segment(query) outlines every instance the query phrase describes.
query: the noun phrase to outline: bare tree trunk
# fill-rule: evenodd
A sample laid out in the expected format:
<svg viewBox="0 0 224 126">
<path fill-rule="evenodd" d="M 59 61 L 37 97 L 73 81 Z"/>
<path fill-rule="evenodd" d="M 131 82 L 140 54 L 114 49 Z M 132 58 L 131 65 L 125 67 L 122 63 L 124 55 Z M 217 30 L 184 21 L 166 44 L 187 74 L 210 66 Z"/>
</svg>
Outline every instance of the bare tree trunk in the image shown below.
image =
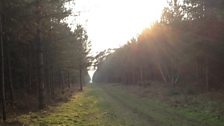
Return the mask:
<svg viewBox="0 0 224 126">
<path fill-rule="evenodd" d="M 160 64 L 159 65 L 159 70 L 163 79 L 166 84 L 167 82 L 167 80 L 163 72 Z"/>
<path fill-rule="evenodd" d="M 136 71 L 132 70 L 131 75 L 132 80 L 131 84 L 135 84 L 135 72 Z"/>
<path fill-rule="evenodd" d="M 43 48 L 41 43 L 39 40 L 39 47 L 40 45 L 39 50 L 39 109 L 43 109 L 44 107 L 44 84 L 45 86 L 44 81 L 44 70 L 43 55 L 43 51 L 42 47 Z"/>
<path fill-rule="evenodd" d="M 65 81 L 64 77 L 64 73 L 65 72 L 61 71 L 61 77 L 62 87 L 64 90 Z"/>
<path fill-rule="evenodd" d="M 11 62 L 10 52 L 8 49 L 8 55 L 7 53 L 8 57 L 8 64 L 9 76 L 9 80 L 10 94 L 10 98 L 11 106 L 14 106 L 14 91 L 13 84 L 12 75 Z"/>
<path fill-rule="evenodd" d="M 140 83 L 138 84 L 143 84 L 143 68 L 141 66 L 140 71 Z"/>
<path fill-rule="evenodd" d="M 50 74 L 50 78 L 51 82 L 50 80 L 51 93 L 52 98 L 54 96 L 54 92 L 55 88 L 56 85 L 54 85 L 55 83 L 54 78 L 54 74 L 53 70 L 51 70 Z"/>
<path fill-rule="evenodd" d="M 5 82 L 4 67 L 4 49 L 3 45 L 4 47 L 3 36 L 3 17 L 4 16 L 0 15 L 0 34 L 1 50 L 1 66 L 2 82 L 2 109 L 3 121 L 7 120 L 6 119 L 6 109 L 5 94 Z"/>
<path fill-rule="evenodd" d="M 37 0 L 37 37 L 38 49 L 39 65 L 39 86 L 38 84 L 39 90 L 38 89 L 39 95 L 39 109 L 43 109 L 45 107 L 44 100 L 44 84 L 45 86 L 44 81 L 44 63 L 43 59 L 44 61 L 43 47 L 43 43 L 41 41 L 41 35 L 40 24 L 41 26 L 40 22 L 41 12 L 41 8 L 40 1 L 42 0 Z"/>
<path fill-rule="evenodd" d="M 70 77 L 70 72 L 68 72 L 68 77 L 67 78 L 68 84 L 68 88 L 71 88 Z"/>
<path fill-rule="evenodd" d="M 80 89 L 82 92 L 83 88 L 82 77 L 82 70 L 81 65 L 79 71 L 80 75 L 79 79 L 80 81 Z"/>
<path fill-rule="evenodd" d="M 51 94 L 51 74 L 49 68 L 46 68 L 45 75 L 46 75 L 45 78 L 45 85 L 47 86 L 45 86 L 48 94 Z"/>
<path fill-rule="evenodd" d="M 28 59 L 28 92 L 31 93 L 32 87 L 32 48 L 31 50 L 32 47 L 31 46 L 33 45 L 29 46 L 29 50 Z"/>
<path fill-rule="evenodd" d="M 198 79 L 199 77 L 199 71 L 198 62 L 196 58 L 195 67 L 195 78 Z"/>
<path fill-rule="evenodd" d="M 206 63 L 205 74 L 206 86 L 207 92 L 209 89 L 209 70 L 208 59 L 206 59 Z"/>
</svg>

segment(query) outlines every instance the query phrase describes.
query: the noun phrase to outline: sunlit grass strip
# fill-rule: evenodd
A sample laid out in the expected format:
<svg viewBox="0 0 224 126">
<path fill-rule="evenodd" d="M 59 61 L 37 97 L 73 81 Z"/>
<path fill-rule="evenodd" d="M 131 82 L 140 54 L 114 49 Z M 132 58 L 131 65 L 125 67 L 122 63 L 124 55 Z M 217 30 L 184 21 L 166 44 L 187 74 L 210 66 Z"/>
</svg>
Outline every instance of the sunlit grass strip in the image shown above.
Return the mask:
<svg viewBox="0 0 224 126">
<path fill-rule="evenodd" d="M 94 106 L 98 103 L 96 97 L 88 95 L 85 95 L 85 92 L 89 92 L 91 89 L 87 87 L 84 92 L 80 92 L 72 96 L 70 100 L 65 103 L 62 103 L 56 106 L 52 106 L 50 107 L 45 111 L 33 113 L 31 113 L 19 116 L 18 119 L 21 122 L 26 125 L 32 126 L 41 125 L 68 126 L 75 125 L 79 126 L 83 125 L 88 126 L 95 126 L 99 125 L 100 121 L 99 120 L 101 115 L 99 109 Z"/>
</svg>

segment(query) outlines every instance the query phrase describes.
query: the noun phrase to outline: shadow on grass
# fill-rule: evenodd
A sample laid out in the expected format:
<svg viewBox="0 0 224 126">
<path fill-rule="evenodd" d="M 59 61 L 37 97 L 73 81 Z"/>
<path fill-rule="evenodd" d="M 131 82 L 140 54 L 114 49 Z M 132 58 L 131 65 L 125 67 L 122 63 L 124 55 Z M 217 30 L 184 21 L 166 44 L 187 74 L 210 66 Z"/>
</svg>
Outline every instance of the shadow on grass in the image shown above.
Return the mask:
<svg viewBox="0 0 224 126">
<path fill-rule="evenodd" d="M 1 123 L 0 126 L 23 126 L 23 124 L 18 121 L 11 121 L 13 122 L 9 122 Z"/>
</svg>

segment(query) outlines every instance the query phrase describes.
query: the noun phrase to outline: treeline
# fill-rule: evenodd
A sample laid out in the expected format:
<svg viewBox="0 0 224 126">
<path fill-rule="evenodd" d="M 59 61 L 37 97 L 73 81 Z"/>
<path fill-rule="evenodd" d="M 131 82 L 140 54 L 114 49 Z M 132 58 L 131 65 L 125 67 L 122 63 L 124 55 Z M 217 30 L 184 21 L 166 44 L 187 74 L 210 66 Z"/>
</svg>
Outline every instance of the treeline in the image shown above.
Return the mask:
<svg viewBox="0 0 224 126">
<path fill-rule="evenodd" d="M 94 82 L 113 82 L 127 84 L 134 84 L 145 85 L 150 84 L 150 81 L 162 81 L 175 87 L 179 84 L 188 85 L 206 90 L 224 88 L 224 12 L 224 0 L 189 0 L 179 1 L 175 0 L 170 2 L 169 1 L 169 6 L 165 8 L 161 17 L 160 21 L 156 23 L 149 28 L 145 29 L 138 37 L 131 40 L 125 45 L 109 53 L 101 52 L 96 58 L 98 62 L 95 64 L 97 68 L 93 78 Z"/>
<path fill-rule="evenodd" d="M 87 68 L 90 64 L 90 60 L 88 56 L 90 49 L 90 43 L 86 31 L 81 25 L 78 25 L 73 32 L 65 22 L 65 20 L 72 12 L 64 6 L 72 0 L 0 0 L 0 34 L 1 66 L 0 70 L 1 88 L 1 99 L 2 103 L 1 105 L 3 116 L 3 120 L 6 120 L 6 108 L 11 109 L 10 106 L 15 108 L 16 101 L 24 102 L 28 100 L 25 96 L 24 99 L 16 99 L 16 94 L 35 95 L 38 102 L 39 109 L 43 109 L 47 103 L 45 98 L 50 97 L 54 98 L 56 91 L 71 87 L 74 84 L 80 84 L 80 88 L 82 91 L 82 84 L 84 81 L 89 79 L 87 71 Z"/>
</svg>

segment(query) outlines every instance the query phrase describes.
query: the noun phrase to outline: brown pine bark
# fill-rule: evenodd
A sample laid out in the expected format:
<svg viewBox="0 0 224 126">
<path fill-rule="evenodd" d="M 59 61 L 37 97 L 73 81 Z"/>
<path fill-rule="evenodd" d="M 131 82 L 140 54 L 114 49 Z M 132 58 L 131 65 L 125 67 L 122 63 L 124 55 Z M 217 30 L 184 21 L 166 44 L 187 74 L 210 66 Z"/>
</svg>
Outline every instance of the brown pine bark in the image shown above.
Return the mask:
<svg viewBox="0 0 224 126">
<path fill-rule="evenodd" d="M 205 71 L 205 75 L 206 89 L 208 92 L 209 88 L 209 70 L 208 57 L 206 60 L 206 64 L 205 68 L 206 66 Z"/>
<path fill-rule="evenodd" d="M 28 60 L 28 92 L 31 93 L 32 85 L 32 50 L 30 45 L 29 49 Z"/>
<path fill-rule="evenodd" d="M 68 88 L 71 88 L 70 76 L 70 72 L 68 72 L 67 80 L 68 86 Z"/>
<path fill-rule="evenodd" d="M 160 64 L 159 63 L 158 67 L 161 75 L 165 83 L 167 83 L 167 80 L 162 69 Z"/>
<path fill-rule="evenodd" d="M 10 52 L 9 49 L 7 54 L 8 58 L 8 64 L 9 78 L 9 85 L 10 91 L 9 89 L 10 93 L 10 102 L 11 106 L 14 106 L 14 91 L 13 82 L 12 75 L 11 62 Z"/>
<path fill-rule="evenodd" d="M 1 52 L 1 67 L 2 83 L 2 111 L 3 121 L 6 121 L 6 109 L 5 94 L 5 77 L 4 68 L 5 70 L 4 61 L 4 49 L 3 34 L 3 15 L 0 15 L 0 36 Z"/>
<path fill-rule="evenodd" d="M 64 73 L 65 72 L 61 71 L 61 83 L 63 90 L 65 88 L 65 84 Z"/>
<path fill-rule="evenodd" d="M 41 41 L 41 32 L 40 27 L 41 23 L 40 25 L 41 13 L 41 8 L 40 1 L 42 0 L 37 0 L 36 7 L 37 5 L 37 42 L 38 48 L 39 68 L 39 83 L 38 87 L 39 91 L 38 89 L 39 97 L 38 96 L 39 104 L 39 109 L 43 109 L 45 107 L 44 100 L 44 84 L 45 86 L 44 79 L 44 60 L 43 47 L 43 43 Z"/>
<path fill-rule="evenodd" d="M 84 90 L 83 89 L 82 74 L 82 69 L 80 65 L 79 73 L 80 77 L 79 75 L 80 85 L 80 91 Z"/>
</svg>

